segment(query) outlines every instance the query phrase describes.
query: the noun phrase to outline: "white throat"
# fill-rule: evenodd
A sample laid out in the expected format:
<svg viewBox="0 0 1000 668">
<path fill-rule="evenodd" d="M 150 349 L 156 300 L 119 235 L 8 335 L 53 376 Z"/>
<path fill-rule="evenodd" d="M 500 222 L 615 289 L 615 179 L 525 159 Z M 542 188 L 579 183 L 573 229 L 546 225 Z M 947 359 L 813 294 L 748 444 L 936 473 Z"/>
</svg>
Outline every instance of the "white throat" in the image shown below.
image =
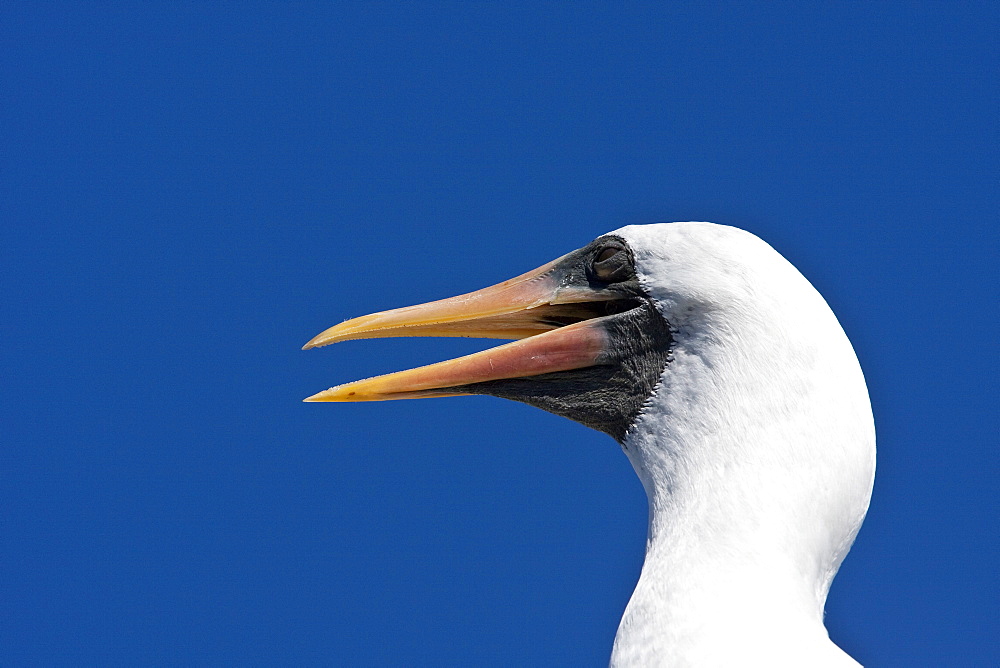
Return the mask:
<svg viewBox="0 0 1000 668">
<path fill-rule="evenodd" d="M 725 269 L 701 292 L 684 292 L 668 284 L 650 282 L 646 287 L 676 331 L 676 346 L 659 386 L 625 441 L 627 453 L 646 490 L 649 501 L 649 528 L 646 557 L 641 576 L 619 627 L 611 660 L 612 666 L 857 665 L 829 640 L 822 619 L 828 588 L 866 513 L 874 474 L 874 431 L 865 383 L 851 345 L 824 300 L 800 274 L 769 247 L 748 234 L 722 227 L 722 235 L 735 235 L 740 264 L 729 272 L 725 257 L 713 257 L 711 266 Z M 693 284 L 678 256 L 697 259 L 704 228 L 692 239 L 680 234 L 661 254 L 637 255 L 637 263 L 650 276 L 679 276 L 686 286 Z M 630 242 L 651 226 L 619 231 Z M 660 248 L 656 245 L 635 243 L 632 248 Z"/>
</svg>

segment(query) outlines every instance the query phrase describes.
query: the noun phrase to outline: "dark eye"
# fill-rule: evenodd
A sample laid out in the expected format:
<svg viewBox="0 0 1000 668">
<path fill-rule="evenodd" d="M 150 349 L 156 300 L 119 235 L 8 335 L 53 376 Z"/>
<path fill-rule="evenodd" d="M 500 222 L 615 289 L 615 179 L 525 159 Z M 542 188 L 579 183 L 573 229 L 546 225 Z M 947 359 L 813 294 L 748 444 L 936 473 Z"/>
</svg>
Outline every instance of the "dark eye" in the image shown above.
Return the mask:
<svg viewBox="0 0 1000 668">
<path fill-rule="evenodd" d="M 609 259 L 622 250 L 614 248 L 604 248 L 601 252 L 596 259 L 595 263 L 601 263 Z"/>
<path fill-rule="evenodd" d="M 603 282 L 612 283 L 620 282 L 634 277 L 634 270 L 630 255 L 622 245 L 617 243 L 609 243 L 598 252 L 593 262 L 592 269 L 594 277 Z"/>
</svg>

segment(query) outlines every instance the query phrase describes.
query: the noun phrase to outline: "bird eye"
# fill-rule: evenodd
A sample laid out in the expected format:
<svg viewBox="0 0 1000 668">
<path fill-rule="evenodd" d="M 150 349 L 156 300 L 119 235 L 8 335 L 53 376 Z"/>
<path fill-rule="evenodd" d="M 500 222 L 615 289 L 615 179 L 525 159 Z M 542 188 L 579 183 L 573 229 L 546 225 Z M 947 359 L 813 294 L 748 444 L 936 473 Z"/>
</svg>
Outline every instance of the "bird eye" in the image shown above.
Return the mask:
<svg viewBox="0 0 1000 668">
<path fill-rule="evenodd" d="M 596 260 L 596 263 L 600 263 L 605 261 L 609 259 L 622 250 L 615 248 L 606 248 L 601 251 Z"/>
<path fill-rule="evenodd" d="M 602 248 L 597 254 L 592 265 L 592 272 L 595 278 L 603 282 L 610 283 L 620 282 L 634 277 L 634 269 L 630 255 L 622 245 L 617 243 L 610 243 Z"/>
</svg>

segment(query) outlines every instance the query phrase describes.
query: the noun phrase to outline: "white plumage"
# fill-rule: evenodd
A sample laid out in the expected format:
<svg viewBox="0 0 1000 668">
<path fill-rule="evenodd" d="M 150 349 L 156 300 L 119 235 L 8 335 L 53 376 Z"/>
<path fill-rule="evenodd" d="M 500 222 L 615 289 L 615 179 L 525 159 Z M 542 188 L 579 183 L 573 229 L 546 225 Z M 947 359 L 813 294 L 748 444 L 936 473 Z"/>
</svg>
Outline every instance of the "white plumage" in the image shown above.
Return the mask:
<svg viewBox="0 0 1000 668">
<path fill-rule="evenodd" d="M 875 469 L 874 427 L 866 386 L 852 346 L 823 298 L 792 265 L 757 237 L 734 228 L 704 223 L 676 223 L 626 227 L 614 233 L 625 239 L 635 254 L 638 278 L 676 332 L 673 355 L 656 390 L 625 441 L 626 451 L 650 499 L 647 554 L 639 581 L 621 622 L 613 649 L 611 666 L 835 666 L 858 665 L 829 640 L 822 618 L 828 589 L 867 512 Z"/>
<path fill-rule="evenodd" d="M 333 387 L 306 401 L 351 402 L 482 393 L 523 401 L 613 435 L 623 445 L 650 499 L 647 554 L 638 583 L 619 626 L 610 661 L 613 667 L 692 666 L 845 666 L 858 664 L 829 640 L 822 618 L 828 589 L 867 512 L 875 469 L 874 427 L 865 381 L 850 343 L 824 299 L 794 267 L 757 237 L 738 229 L 706 223 L 673 223 L 625 227 L 531 272 L 474 293 L 355 318 L 322 332 L 305 346 L 311 348 L 343 340 L 391 336 L 468 336 L 519 339 L 511 343 L 453 360 Z"/>
</svg>

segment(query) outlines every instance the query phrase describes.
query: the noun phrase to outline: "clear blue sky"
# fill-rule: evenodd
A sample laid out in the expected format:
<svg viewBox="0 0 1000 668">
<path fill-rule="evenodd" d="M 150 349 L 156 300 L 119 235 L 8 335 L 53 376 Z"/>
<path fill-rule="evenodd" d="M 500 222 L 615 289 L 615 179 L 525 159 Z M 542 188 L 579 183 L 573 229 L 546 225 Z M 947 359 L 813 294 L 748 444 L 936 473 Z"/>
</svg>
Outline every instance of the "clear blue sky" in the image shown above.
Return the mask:
<svg viewBox="0 0 1000 668">
<path fill-rule="evenodd" d="M 336 383 L 451 357 L 490 344 L 463 340 L 382 340 L 299 351 L 308 338 L 347 317 L 476 289 L 528 270 L 626 223 L 697 219 L 739 225 L 761 236 L 797 265 L 828 299 L 854 342 L 869 382 L 879 434 L 879 469 L 870 515 L 832 590 L 827 621 L 835 640 L 869 666 L 998 664 L 998 240 L 998 5 L 994 3 L 629 3 L 455 3 L 205 3 L 5 4 L 0 11 L 0 331 L 4 377 L 0 392 L 0 664 L 302 664 L 334 659 L 342 665 L 603 665 L 641 564 L 646 522 L 644 493 L 618 446 L 608 437 L 527 406 L 481 397 L 357 405 L 302 404 L 300 399 Z"/>
</svg>

